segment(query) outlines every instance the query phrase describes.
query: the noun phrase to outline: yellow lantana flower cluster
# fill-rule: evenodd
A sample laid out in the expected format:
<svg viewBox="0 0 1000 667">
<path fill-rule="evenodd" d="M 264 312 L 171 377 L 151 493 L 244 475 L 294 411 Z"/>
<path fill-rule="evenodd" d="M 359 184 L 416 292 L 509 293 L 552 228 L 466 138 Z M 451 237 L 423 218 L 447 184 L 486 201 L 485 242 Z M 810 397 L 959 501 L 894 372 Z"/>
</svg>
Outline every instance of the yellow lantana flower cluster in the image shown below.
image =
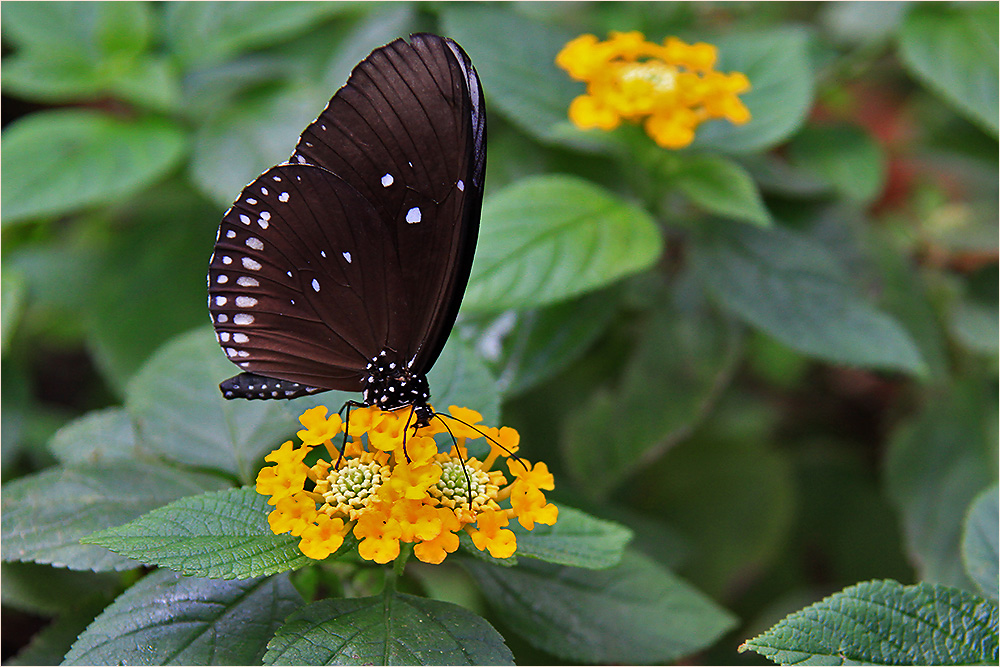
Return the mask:
<svg viewBox="0 0 1000 667">
<path fill-rule="evenodd" d="M 688 44 L 674 37 L 668 37 L 662 45 L 646 41 L 642 32 L 611 32 L 608 41 L 599 41 L 595 35 L 584 34 L 567 43 L 557 56 L 556 63 L 573 78 L 587 83 L 587 93 L 574 99 L 568 110 L 570 120 L 581 129 L 600 128 L 608 131 L 615 128 L 623 121 L 638 122 L 643 120 L 646 133 L 663 148 L 678 149 L 692 144 L 698 124 L 711 119 L 724 118 L 737 125 L 750 121 L 750 113 L 737 95 L 750 90 L 750 83 L 744 74 L 737 72 L 726 74 L 714 70 L 717 53 L 716 46 L 705 43 Z"/>
<path fill-rule="evenodd" d="M 297 433 L 303 444 L 296 448 L 290 440 L 264 458 L 274 464 L 260 470 L 255 487 L 275 508 L 267 517 L 273 533 L 300 536 L 299 549 L 307 556 L 320 561 L 339 549 L 350 530 L 360 541 L 358 547 L 361 558 L 385 564 L 399 556 L 401 542 L 412 543 L 415 556 L 423 562 L 438 564 L 459 546 L 458 530 L 466 530 L 476 547 L 499 559 L 511 556 L 517 548 L 515 534 L 506 527 L 515 516 L 530 531 L 536 523 L 554 524 L 559 513 L 541 491 L 554 489 L 554 478 L 543 461 L 534 465 L 522 458 L 506 459 L 518 449 L 519 435 L 514 429 L 478 425 L 483 416 L 471 409 L 451 406 L 452 416 L 436 415 L 430 425 L 413 430 L 410 407 L 390 412 L 371 407 L 350 410 L 347 444 L 342 456 L 332 439 L 345 430 L 341 417 L 320 406 L 306 411 L 299 419 L 304 428 Z M 465 441 L 485 437 L 491 452 L 482 461 L 468 457 Z M 440 453 L 433 435 L 449 431 L 455 440 L 448 454 Z M 306 457 L 321 445 L 330 459 L 320 458 L 308 466 Z M 503 457 L 513 480 L 509 484 L 503 472 L 491 468 Z"/>
</svg>

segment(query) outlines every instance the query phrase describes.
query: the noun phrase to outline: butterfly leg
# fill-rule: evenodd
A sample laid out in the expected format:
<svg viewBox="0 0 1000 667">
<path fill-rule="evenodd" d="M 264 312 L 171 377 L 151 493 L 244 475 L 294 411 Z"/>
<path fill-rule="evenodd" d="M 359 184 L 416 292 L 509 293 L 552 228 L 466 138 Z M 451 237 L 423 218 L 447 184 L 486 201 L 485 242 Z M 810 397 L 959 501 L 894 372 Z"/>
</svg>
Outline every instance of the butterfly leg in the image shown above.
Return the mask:
<svg viewBox="0 0 1000 667">
<path fill-rule="evenodd" d="M 346 419 L 344 419 L 344 435 L 338 458 L 336 463 L 334 469 L 339 469 L 343 457 L 346 450 L 349 427 L 350 411 L 352 406 L 356 408 L 367 407 L 363 403 L 352 400 L 347 400 L 342 406 L 338 413 L 340 415 L 344 418 L 343 414 L 346 408 Z"/>
</svg>

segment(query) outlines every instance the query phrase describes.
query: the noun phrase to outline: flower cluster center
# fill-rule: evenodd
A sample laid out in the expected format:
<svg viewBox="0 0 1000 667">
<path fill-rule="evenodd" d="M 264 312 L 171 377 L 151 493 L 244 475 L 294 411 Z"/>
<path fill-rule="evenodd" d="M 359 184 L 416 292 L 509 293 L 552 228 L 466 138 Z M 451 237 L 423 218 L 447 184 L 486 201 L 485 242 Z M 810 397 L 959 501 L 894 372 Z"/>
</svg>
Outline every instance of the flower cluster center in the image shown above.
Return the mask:
<svg viewBox="0 0 1000 667">
<path fill-rule="evenodd" d="M 649 83 L 656 92 L 669 92 L 676 89 L 678 72 L 676 68 L 659 62 L 648 61 L 640 63 L 628 64 L 623 66 L 619 74 L 620 80 L 624 83 L 639 81 Z"/>
<path fill-rule="evenodd" d="M 369 502 L 370 498 L 379 488 L 388 474 L 388 468 L 374 461 L 366 463 L 356 459 L 350 459 L 340 470 L 331 470 L 326 479 L 329 486 L 322 493 L 324 501 L 332 507 L 343 512 L 348 512 L 352 509 L 357 510 L 363 507 Z"/>
<path fill-rule="evenodd" d="M 443 501 L 450 501 L 449 505 L 453 507 L 470 508 L 485 505 L 490 499 L 490 479 L 488 474 L 467 464 L 463 464 L 457 461 L 445 461 L 440 463 L 442 470 L 441 479 L 428 491 L 434 496 Z M 470 488 L 473 495 L 469 497 Z"/>
</svg>

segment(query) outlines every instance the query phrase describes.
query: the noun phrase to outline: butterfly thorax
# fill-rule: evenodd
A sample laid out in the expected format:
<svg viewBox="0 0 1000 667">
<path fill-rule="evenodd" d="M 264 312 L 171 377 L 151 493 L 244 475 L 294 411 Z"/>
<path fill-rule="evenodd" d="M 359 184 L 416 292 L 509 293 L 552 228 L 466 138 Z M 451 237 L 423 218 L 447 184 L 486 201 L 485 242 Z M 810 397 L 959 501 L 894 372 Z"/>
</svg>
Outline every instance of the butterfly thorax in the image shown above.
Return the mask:
<svg viewBox="0 0 1000 667">
<path fill-rule="evenodd" d="M 415 426 L 426 426 L 429 422 L 432 412 L 427 403 L 430 397 L 429 384 L 424 374 L 413 372 L 403 364 L 392 360 L 391 356 L 382 351 L 379 355 L 373 358 L 367 367 L 368 374 L 363 392 L 363 402 L 369 406 L 375 406 L 383 410 L 393 410 L 408 406 L 414 406 Z"/>
</svg>

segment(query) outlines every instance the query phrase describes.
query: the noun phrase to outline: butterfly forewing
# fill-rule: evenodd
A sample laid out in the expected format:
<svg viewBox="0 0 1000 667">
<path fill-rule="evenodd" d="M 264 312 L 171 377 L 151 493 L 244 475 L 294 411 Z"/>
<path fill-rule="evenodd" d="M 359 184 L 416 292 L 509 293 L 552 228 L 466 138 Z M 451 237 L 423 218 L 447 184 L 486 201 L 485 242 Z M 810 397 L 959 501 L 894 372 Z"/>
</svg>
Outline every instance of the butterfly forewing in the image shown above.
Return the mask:
<svg viewBox="0 0 1000 667">
<path fill-rule="evenodd" d="M 476 242 L 485 166 L 485 115 L 480 84 L 469 59 L 453 41 L 432 35 L 413 35 L 410 45 L 400 39 L 376 51 L 356 67 L 345 86 L 334 96 L 326 110 L 304 131 L 291 161 L 319 165 L 340 176 L 373 203 L 397 248 L 398 264 L 392 267 L 408 285 L 409 316 L 397 322 L 401 329 L 389 331 L 390 343 L 417 372 L 426 372 L 437 357 L 453 325 L 468 278 Z"/>
</svg>

